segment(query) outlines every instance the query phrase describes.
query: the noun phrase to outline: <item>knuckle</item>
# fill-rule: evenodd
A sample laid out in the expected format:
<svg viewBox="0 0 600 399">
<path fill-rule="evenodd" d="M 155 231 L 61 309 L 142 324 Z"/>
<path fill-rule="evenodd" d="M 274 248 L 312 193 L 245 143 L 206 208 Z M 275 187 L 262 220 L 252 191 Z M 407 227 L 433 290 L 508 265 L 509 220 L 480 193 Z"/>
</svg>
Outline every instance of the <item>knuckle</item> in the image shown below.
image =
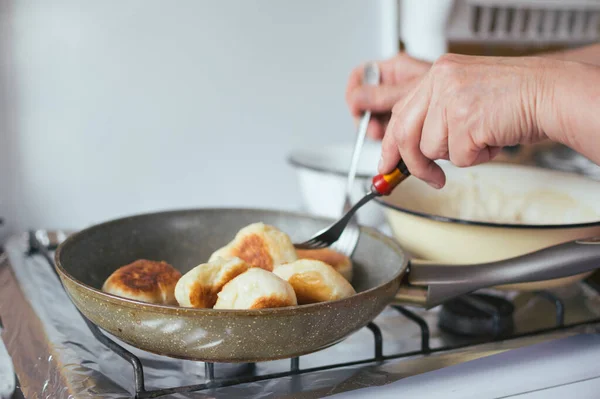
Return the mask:
<svg viewBox="0 0 600 399">
<path fill-rule="evenodd" d="M 439 147 L 440 146 L 435 146 L 431 145 L 424 141 L 421 141 L 419 148 L 422 154 L 429 159 L 433 160 L 439 158 L 442 151 Z"/>
<path fill-rule="evenodd" d="M 469 130 L 472 132 L 468 137 L 469 141 L 471 144 L 472 151 L 478 151 L 487 147 L 489 142 L 487 130 L 478 127 Z"/>
<path fill-rule="evenodd" d="M 467 156 L 463 153 L 459 153 L 450 151 L 449 157 L 451 163 L 460 168 L 468 167 L 471 166 L 471 163 Z"/>
<path fill-rule="evenodd" d="M 456 126 L 461 126 L 465 129 L 470 129 L 475 121 L 478 120 L 480 115 L 479 108 L 474 100 L 465 96 L 455 96 L 450 105 L 450 111 L 447 113 Z"/>
<path fill-rule="evenodd" d="M 405 129 L 401 126 L 401 122 L 396 124 L 395 135 L 396 142 L 398 146 L 402 148 L 406 148 L 411 142 L 411 137 L 407 134 L 406 129 Z"/>
<path fill-rule="evenodd" d="M 459 101 L 455 106 L 453 112 L 452 112 L 454 120 L 459 122 L 462 123 L 466 123 L 470 114 L 472 114 L 472 108 L 470 104 L 463 102 Z"/>
<path fill-rule="evenodd" d="M 442 80 L 444 90 L 448 92 L 456 92 L 460 90 L 464 83 L 464 74 L 462 73 L 463 65 L 457 61 L 461 57 L 454 54 L 448 54 L 442 56 L 434 63 L 432 68 L 434 81 Z"/>
<path fill-rule="evenodd" d="M 457 67 L 457 60 L 456 55 L 452 54 L 445 54 L 438 58 L 433 64 L 432 69 L 435 73 L 446 73 L 454 71 Z"/>
<path fill-rule="evenodd" d="M 442 73 L 453 67 L 453 61 L 448 59 L 446 55 L 443 55 L 437 59 L 433 64 L 431 70 L 433 73 L 437 74 Z"/>
</svg>

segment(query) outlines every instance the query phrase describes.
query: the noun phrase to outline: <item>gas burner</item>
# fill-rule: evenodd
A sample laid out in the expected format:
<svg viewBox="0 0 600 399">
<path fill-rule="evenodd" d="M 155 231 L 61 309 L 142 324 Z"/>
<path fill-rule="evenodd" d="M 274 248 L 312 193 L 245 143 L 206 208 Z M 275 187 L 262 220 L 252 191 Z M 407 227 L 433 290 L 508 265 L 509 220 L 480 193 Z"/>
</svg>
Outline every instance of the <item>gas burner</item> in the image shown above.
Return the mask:
<svg viewBox="0 0 600 399">
<path fill-rule="evenodd" d="M 498 337 L 511 334 L 514 328 L 513 319 L 514 305 L 509 301 L 500 297 L 484 294 L 472 294 L 457 298 L 447 302 L 443 305 L 439 315 L 438 325 L 442 330 L 459 335 L 470 336 L 487 336 Z"/>
</svg>

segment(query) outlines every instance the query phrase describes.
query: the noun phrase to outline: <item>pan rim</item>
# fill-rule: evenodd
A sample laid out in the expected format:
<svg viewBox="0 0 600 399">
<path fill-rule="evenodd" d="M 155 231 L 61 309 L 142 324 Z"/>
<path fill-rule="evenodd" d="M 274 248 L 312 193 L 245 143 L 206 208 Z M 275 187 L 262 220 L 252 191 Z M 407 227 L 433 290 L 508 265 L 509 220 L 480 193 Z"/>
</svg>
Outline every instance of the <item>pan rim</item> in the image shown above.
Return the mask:
<svg viewBox="0 0 600 399">
<path fill-rule="evenodd" d="M 151 212 L 139 213 L 113 219 L 87 227 L 72 234 L 59 245 L 54 254 L 55 266 L 59 273 L 61 279 L 66 279 L 76 286 L 99 297 L 104 300 L 123 307 L 132 308 L 143 308 L 148 311 L 160 313 L 175 313 L 179 316 L 201 316 L 206 317 L 223 315 L 243 317 L 253 317 L 263 315 L 275 315 L 286 314 L 299 311 L 305 312 L 317 312 L 326 307 L 331 306 L 341 305 L 353 298 L 370 295 L 371 293 L 385 288 L 399 279 L 407 272 L 409 257 L 394 239 L 368 226 L 359 226 L 361 234 L 367 234 L 382 241 L 387 245 L 403 260 L 402 265 L 398 270 L 389 280 L 369 289 L 359 292 L 349 297 L 330 301 L 285 307 L 261 309 L 224 309 L 202 308 L 189 308 L 176 305 L 153 304 L 119 296 L 105 292 L 82 282 L 71 275 L 63 266 L 61 260 L 62 251 L 83 235 L 95 230 L 100 229 L 112 224 L 122 223 L 127 220 L 143 217 L 165 215 L 203 211 L 247 211 L 267 213 L 278 213 L 298 217 L 305 217 L 326 222 L 332 222 L 332 219 L 311 215 L 307 213 L 283 210 L 246 207 L 208 207 L 204 208 L 184 208 Z"/>
</svg>

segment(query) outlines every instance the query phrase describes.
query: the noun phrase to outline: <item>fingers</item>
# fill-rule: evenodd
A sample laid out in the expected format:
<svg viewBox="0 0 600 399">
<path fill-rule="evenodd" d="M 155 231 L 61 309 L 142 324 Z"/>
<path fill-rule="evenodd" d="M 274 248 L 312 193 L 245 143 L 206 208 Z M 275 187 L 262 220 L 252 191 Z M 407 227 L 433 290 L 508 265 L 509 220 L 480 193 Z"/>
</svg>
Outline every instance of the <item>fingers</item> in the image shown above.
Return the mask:
<svg viewBox="0 0 600 399">
<path fill-rule="evenodd" d="M 411 91 L 429 68 L 430 64 L 412 58 L 407 55 L 401 53 L 394 57 L 377 63 L 381 74 L 381 80 L 379 86 L 363 85 L 364 64 L 352 70 L 348 80 L 345 98 L 351 113 L 355 118 L 359 117 L 367 110 L 377 113 L 389 113 L 394 105 Z"/>
<path fill-rule="evenodd" d="M 477 146 L 469 134 L 464 134 L 460 135 L 458 134 L 452 134 L 449 138 L 448 142 L 449 150 L 449 158 L 450 162 L 459 167 L 467 167 L 473 165 L 475 161 L 482 159 L 486 155 L 482 155 L 482 151 L 487 147 L 483 146 Z"/>
<path fill-rule="evenodd" d="M 367 129 L 367 137 L 368 137 L 374 140 L 381 140 L 383 137 L 385 132 L 385 128 L 386 124 L 382 123 L 382 121 L 377 119 L 371 119 L 369 122 Z"/>
<path fill-rule="evenodd" d="M 368 137 L 374 140 L 382 140 L 383 137 L 391 116 L 390 114 L 385 114 L 381 115 L 372 115 L 367 128 L 367 137 Z M 360 118 L 355 118 L 355 125 L 358 126 Z"/>
<path fill-rule="evenodd" d="M 448 126 L 444 108 L 440 106 L 439 102 L 433 99 L 431 104 L 424 123 L 422 136 L 420 144 L 420 150 L 427 158 L 433 160 L 442 159 L 449 160 L 448 135 Z"/>
<path fill-rule="evenodd" d="M 364 112 L 369 110 L 375 113 L 390 112 L 395 104 L 404 97 L 411 91 L 411 87 L 404 87 L 393 85 L 372 86 L 365 85 L 354 88 L 348 95 L 347 102 L 353 116 L 359 116 Z"/>
<path fill-rule="evenodd" d="M 391 172 L 400 160 L 400 150 L 396 140 L 395 133 L 396 118 L 393 114 L 392 117 L 384 135 L 382 142 L 382 152 L 378 167 L 379 173 L 386 174 Z"/>
<path fill-rule="evenodd" d="M 425 76 L 431 67 L 432 63 L 416 59 L 403 52 L 392 59 L 393 61 L 391 73 L 392 75 L 390 79 L 398 78 L 402 79 L 408 76 Z M 381 74 L 385 79 L 386 75 Z"/>
<path fill-rule="evenodd" d="M 400 135 L 397 139 L 401 150 L 401 155 L 408 168 L 412 175 L 426 182 L 435 188 L 440 188 L 444 186 L 445 182 L 445 175 L 439 166 L 434 161 L 423 154 L 420 148 L 422 137 L 423 128 L 428 108 L 428 100 L 422 93 L 417 101 L 414 97 L 412 102 L 407 105 L 401 113 L 399 117 L 402 122 L 402 126 L 397 130 Z"/>
<path fill-rule="evenodd" d="M 404 86 L 407 82 L 416 77 L 421 77 L 425 75 L 432 64 L 409 57 L 406 53 L 400 53 L 395 56 L 385 60 L 376 62 L 381 74 L 381 85 L 393 85 Z M 352 70 L 347 83 L 346 97 L 356 88 L 362 85 L 364 69 L 364 64 L 362 64 Z"/>
<path fill-rule="evenodd" d="M 351 92 L 358 87 L 362 85 L 364 66 L 365 65 L 361 65 L 353 69 L 348 79 L 346 90 L 346 100 L 348 100 Z"/>
<path fill-rule="evenodd" d="M 513 70 L 502 65 L 490 64 L 490 60 L 478 62 L 462 57 L 449 55 L 440 58 L 424 77 L 417 72 L 405 74 L 407 69 L 393 70 L 386 87 L 364 87 L 357 82 L 347 94 L 347 99 L 354 114 L 359 117 L 367 108 L 375 114 L 368 128 L 370 137 L 379 138 L 383 134 L 380 173 L 390 173 L 402 157 L 412 175 L 436 187 L 442 187 L 445 183 L 445 176 L 441 168 L 433 161 L 445 158 L 458 167 L 474 166 L 492 160 L 502 150 L 495 145 L 515 142 L 514 137 L 522 137 L 523 125 L 527 129 L 531 123 L 513 123 L 515 108 L 509 94 L 516 90 L 517 97 L 521 92 L 510 87 L 515 78 Z M 391 109 L 391 118 L 386 128 L 382 117 Z M 428 69 L 427 65 L 415 65 L 415 70 Z M 405 85 L 414 85 L 409 92 Z M 394 64 L 396 68 L 400 63 L 398 58 Z M 490 80 L 490 75 L 498 78 Z"/>
<path fill-rule="evenodd" d="M 485 147 L 484 149 L 480 151 L 480 152 L 471 166 L 480 165 L 478 164 L 489 162 L 499 154 L 502 148 L 500 147 Z"/>
<path fill-rule="evenodd" d="M 382 143 L 382 157 L 380 173 L 388 173 L 396 166 L 401 156 L 412 175 L 425 181 L 433 187 L 440 188 L 445 185 L 445 175 L 439 166 L 421 152 L 420 146 L 424 124 L 429 108 L 430 97 L 428 83 L 426 82 L 418 87 L 411 96 L 394 108 L 391 120 Z"/>
<path fill-rule="evenodd" d="M 497 156 L 503 147 L 489 146 L 484 143 L 479 144 L 474 141 L 471 134 L 465 131 L 460 134 L 450 134 L 448 141 L 449 154 L 448 158 L 451 163 L 459 167 L 466 167 L 473 166 L 488 162 Z"/>
<path fill-rule="evenodd" d="M 502 151 L 502 147 L 490 147 L 488 148 L 490 155 L 489 160 L 492 160 Z"/>
</svg>

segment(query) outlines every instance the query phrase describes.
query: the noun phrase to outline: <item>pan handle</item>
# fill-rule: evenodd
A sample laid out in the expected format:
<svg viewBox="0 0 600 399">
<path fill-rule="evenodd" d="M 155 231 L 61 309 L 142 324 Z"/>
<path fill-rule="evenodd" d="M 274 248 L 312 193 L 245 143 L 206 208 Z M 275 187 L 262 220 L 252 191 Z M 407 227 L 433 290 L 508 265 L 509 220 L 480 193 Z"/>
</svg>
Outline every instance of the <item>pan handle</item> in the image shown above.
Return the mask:
<svg viewBox="0 0 600 399">
<path fill-rule="evenodd" d="M 476 265 L 447 265 L 430 262 L 422 262 L 411 261 L 409 272 L 407 278 L 408 284 L 403 284 L 396 299 L 400 301 L 409 301 L 430 308 L 438 305 L 452 298 L 472 292 L 479 289 L 508 284 L 541 281 L 571 276 L 600 268 L 600 236 L 563 243 L 520 256 L 504 260 Z"/>
</svg>

